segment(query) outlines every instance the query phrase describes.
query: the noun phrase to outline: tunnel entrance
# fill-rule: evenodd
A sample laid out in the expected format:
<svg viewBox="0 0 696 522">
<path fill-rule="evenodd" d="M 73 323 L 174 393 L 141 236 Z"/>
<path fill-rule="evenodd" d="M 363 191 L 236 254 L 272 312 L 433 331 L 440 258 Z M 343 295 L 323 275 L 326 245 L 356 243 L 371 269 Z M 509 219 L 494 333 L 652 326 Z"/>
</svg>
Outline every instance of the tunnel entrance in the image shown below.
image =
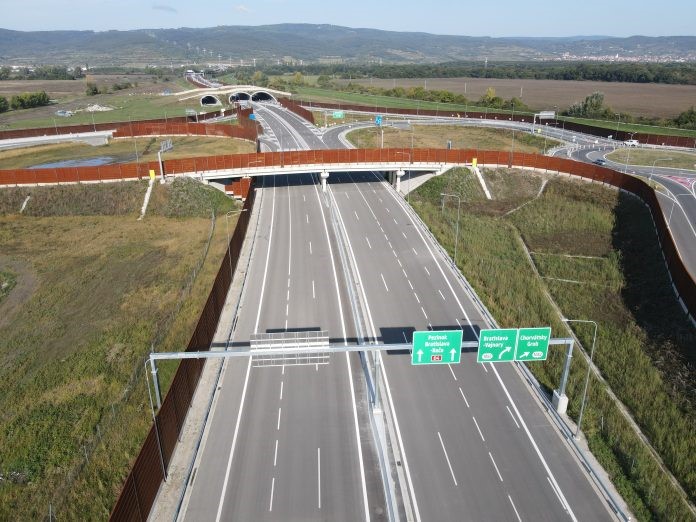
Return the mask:
<svg viewBox="0 0 696 522">
<path fill-rule="evenodd" d="M 277 101 L 272 95 L 267 92 L 263 91 L 259 91 L 259 92 L 254 93 L 252 97 L 252 101 L 259 102 L 267 102 L 271 101 L 275 102 Z"/>
<path fill-rule="evenodd" d="M 215 96 L 211 95 L 206 95 L 201 98 L 200 102 L 201 106 L 209 106 L 222 105 L 221 101 Z"/>
</svg>

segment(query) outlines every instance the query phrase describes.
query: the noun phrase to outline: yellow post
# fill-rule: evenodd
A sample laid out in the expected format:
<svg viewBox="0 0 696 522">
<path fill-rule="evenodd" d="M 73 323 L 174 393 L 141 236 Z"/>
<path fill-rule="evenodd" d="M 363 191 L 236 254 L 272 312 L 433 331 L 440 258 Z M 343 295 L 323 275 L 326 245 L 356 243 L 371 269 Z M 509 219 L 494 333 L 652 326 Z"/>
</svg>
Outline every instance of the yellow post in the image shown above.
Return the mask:
<svg viewBox="0 0 696 522">
<path fill-rule="evenodd" d="M 156 174 L 154 170 L 152 169 L 149 170 L 150 179 L 154 181 Z"/>
<path fill-rule="evenodd" d="M 473 158 L 472 159 L 472 167 L 475 168 L 477 167 L 477 158 L 475 157 Z"/>
</svg>

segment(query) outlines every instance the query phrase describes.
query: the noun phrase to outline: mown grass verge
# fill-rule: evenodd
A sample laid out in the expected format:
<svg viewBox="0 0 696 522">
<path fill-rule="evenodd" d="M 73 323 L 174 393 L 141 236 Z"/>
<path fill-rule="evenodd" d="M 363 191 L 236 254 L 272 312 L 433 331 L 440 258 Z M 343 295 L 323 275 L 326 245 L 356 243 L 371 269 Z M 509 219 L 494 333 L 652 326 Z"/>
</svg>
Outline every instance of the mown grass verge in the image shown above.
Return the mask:
<svg viewBox="0 0 696 522">
<path fill-rule="evenodd" d="M 351 142 L 358 148 L 380 148 L 382 139 L 381 132 L 384 136 L 384 147 L 405 148 L 445 148 L 450 141 L 453 148 L 491 150 L 513 150 L 513 131 L 502 129 L 479 128 L 450 125 L 413 125 L 410 130 L 390 127 L 379 128 L 373 127 L 351 131 L 348 136 Z M 555 140 L 547 139 L 524 132 L 516 132 L 514 134 L 514 150 L 518 152 L 541 153 L 560 143 Z"/>
<path fill-rule="evenodd" d="M 624 163 L 628 162 L 632 165 L 639 165 L 661 167 L 679 168 L 692 170 L 696 169 L 696 154 L 683 152 L 678 152 L 673 150 L 645 149 L 639 149 L 621 148 L 607 154 L 606 157 L 614 162 Z"/>
<path fill-rule="evenodd" d="M 539 175 L 489 170 L 484 173 L 497 200 L 486 202 L 474 182 L 465 179 L 472 176 L 461 171 L 433 179 L 413 193 L 410 201 L 444 247 L 453 253 L 455 206 L 446 206 L 442 217 L 439 193 L 460 193 L 463 197 L 458 265 L 502 326 L 528 326 L 551 325 L 555 336 L 565 335 L 564 326 L 544 293 L 547 289 L 566 317 L 597 320 L 599 327 L 595 361 L 604 378 L 627 408 L 693 502 L 696 492 L 696 454 L 693 349 L 696 333 L 676 301 L 670 285 L 648 210 L 635 198 L 597 185 L 552 178 L 539 198 L 534 199 L 543 181 Z M 694 515 L 607 392 L 607 387 L 593 376 L 582 426 L 590 447 L 636 516 L 642 520 L 694 520 Z M 552 350 L 546 363 L 528 365 L 548 391 L 558 387 L 564 357 L 560 350 Z M 586 368 L 584 358 L 575 356 L 567 389 L 570 417 L 577 418 Z M 592 329 L 573 325 L 587 351 L 592 343 Z M 541 277 L 537 277 L 526 258 L 522 240 L 528 245 Z M 533 200 L 505 217 L 523 202 Z"/>
<path fill-rule="evenodd" d="M 50 505 L 59 519 L 90 520 L 107 518 L 131 464 L 152 421 L 142 371 L 144 356 L 153 348 L 159 351 L 182 350 L 186 345 L 206 299 L 226 247 L 226 227 L 210 223 L 213 208 L 219 215 L 237 206 L 219 192 L 186 179 L 171 185 L 157 186 L 150 211 L 144 221 L 136 221 L 146 184 L 132 183 L 61 187 L 63 204 L 57 196 L 47 194 L 53 187 L 0 190 L 0 201 L 22 199 L 11 192 L 31 190 L 34 216 L 7 215 L 0 218 L 0 243 L 4 255 L 30 266 L 39 283 L 30 297 L 0 332 L 0 520 L 33 520 L 46 517 Z M 115 199 L 96 216 L 87 200 L 102 192 L 102 200 Z M 162 383 L 165 390 L 174 371 L 174 365 L 162 365 Z M 67 215 L 71 205 L 77 215 Z M 188 196 L 194 203 L 181 204 Z M 107 216 L 107 209 L 120 209 Z"/>
<path fill-rule="evenodd" d="M 0 151 L 0 169 L 14 169 L 27 168 L 67 160 L 76 160 L 94 158 L 111 158 L 106 163 L 136 162 L 136 149 L 138 162 L 157 161 L 157 153 L 160 149 L 160 143 L 166 138 L 160 137 L 117 138 L 104 145 L 94 146 L 82 143 L 71 143 L 36 146 Z M 174 148 L 163 155 L 163 160 L 200 156 L 250 153 L 255 151 L 255 144 L 249 141 L 233 138 L 227 138 L 192 136 L 175 136 L 171 138 Z"/>
</svg>

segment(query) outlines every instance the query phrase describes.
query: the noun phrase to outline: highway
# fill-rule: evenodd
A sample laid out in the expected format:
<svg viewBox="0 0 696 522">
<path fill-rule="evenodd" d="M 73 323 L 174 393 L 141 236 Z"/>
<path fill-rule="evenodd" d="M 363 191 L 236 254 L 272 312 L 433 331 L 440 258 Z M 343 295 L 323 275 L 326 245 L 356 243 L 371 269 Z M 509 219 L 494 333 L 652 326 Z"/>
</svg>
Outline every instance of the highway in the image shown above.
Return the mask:
<svg viewBox="0 0 696 522">
<path fill-rule="evenodd" d="M 398 195 L 375 174 L 330 174 L 328 199 L 321 192 L 315 176 L 279 175 L 260 179 L 258 198 L 259 223 L 242 303 L 233 337 L 233 345 L 247 344 L 254 333 L 326 329 L 333 342 L 354 342 L 356 335 L 347 288 L 328 214 L 329 201 L 337 211 L 364 293 L 368 336 L 383 342 L 410 342 L 413 330 L 462 328 L 466 339 L 475 339 L 479 329 L 487 327 L 469 292 Z M 227 360 L 204 441 L 186 497 L 184 520 L 386 520 L 386 502 L 370 418 L 364 374 L 357 354 L 332 354 L 328 365 L 253 367 L 250 360 Z M 513 365 L 477 365 L 474 353 L 467 352 L 458 366 L 411 367 L 409 353 L 383 354 L 381 375 L 387 391 L 384 397 L 393 413 L 403 470 L 404 486 L 413 520 L 612 520 L 610 512 Z M 255 104 L 255 112 L 267 131 L 266 147 L 289 149 L 326 147 L 318 131 L 293 114 L 276 106 Z"/>
<path fill-rule="evenodd" d="M 357 356 L 332 355 L 328 365 L 252 367 L 250 360 L 227 360 L 192 486 L 189 490 L 184 520 L 380 520 L 385 510 L 380 476 L 367 412 L 364 386 L 353 381 L 363 374 Z M 233 340 L 247 345 L 253 333 L 301 330 L 327 330 L 334 343 L 355 337 L 351 330 L 352 320 L 335 269 L 335 253 L 332 249 L 317 186 L 311 176 L 290 178 L 280 175 L 263 179 L 257 202 L 260 207 L 259 226 L 245 293 Z"/>
</svg>

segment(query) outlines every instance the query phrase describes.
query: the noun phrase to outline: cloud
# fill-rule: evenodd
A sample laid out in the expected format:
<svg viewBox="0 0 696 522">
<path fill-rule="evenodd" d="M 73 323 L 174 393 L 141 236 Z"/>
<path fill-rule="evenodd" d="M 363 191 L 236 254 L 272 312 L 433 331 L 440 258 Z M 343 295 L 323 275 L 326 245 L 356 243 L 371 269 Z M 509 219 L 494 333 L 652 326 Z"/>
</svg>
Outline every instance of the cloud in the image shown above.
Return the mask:
<svg viewBox="0 0 696 522">
<path fill-rule="evenodd" d="M 167 5 L 157 4 L 152 4 L 152 9 L 166 12 L 176 14 L 178 13 L 177 9 L 171 6 Z"/>
<path fill-rule="evenodd" d="M 241 13 L 250 13 L 252 12 L 250 8 L 245 5 L 241 4 L 239 4 L 234 7 L 234 9 L 237 11 Z"/>
</svg>

